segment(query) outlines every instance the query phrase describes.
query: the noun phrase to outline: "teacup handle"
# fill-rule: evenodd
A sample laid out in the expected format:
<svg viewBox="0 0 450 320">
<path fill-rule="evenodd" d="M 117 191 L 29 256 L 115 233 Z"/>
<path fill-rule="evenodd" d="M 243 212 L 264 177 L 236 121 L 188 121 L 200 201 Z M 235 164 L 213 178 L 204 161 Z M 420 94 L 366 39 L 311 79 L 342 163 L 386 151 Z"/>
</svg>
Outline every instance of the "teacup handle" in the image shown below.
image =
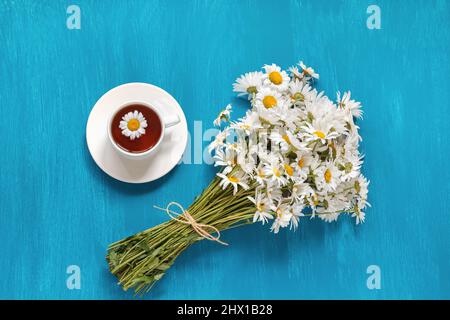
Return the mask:
<svg viewBox="0 0 450 320">
<path fill-rule="evenodd" d="M 168 128 L 173 126 L 179 123 L 180 121 L 180 119 L 178 115 L 176 114 L 172 114 L 174 115 L 168 115 L 163 117 L 164 123 L 165 128 Z"/>
</svg>

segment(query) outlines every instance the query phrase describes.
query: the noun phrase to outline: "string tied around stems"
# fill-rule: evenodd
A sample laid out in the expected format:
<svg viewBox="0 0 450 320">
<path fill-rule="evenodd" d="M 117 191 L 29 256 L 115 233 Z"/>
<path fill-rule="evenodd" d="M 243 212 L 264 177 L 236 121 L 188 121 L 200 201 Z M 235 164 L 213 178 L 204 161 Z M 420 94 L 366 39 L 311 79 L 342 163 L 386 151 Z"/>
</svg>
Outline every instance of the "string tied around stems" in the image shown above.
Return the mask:
<svg viewBox="0 0 450 320">
<path fill-rule="evenodd" d="M 164 208 L 154 205 L 154 208 L 166 212 L 171 219 L 184 224 L 191 225 L 195 232 L 203 238 L 208 240 L 217 242 L 223 245 L 229 245 L 219 239 L 221 235 L 219 230 L 215 227 L 211 225 L 206 224 L 198 223 L 194 218 L 188 211 L 184 209 L 182 205 L 176 202 L 171 202 Z M 181 213 L 171 210 L 172 205 L 176 207 L 181 211 Z M 208 232 L 208 228 L 211 232 Z M 217 235 L 212 235 L 215 233 Z"/>
</svg>

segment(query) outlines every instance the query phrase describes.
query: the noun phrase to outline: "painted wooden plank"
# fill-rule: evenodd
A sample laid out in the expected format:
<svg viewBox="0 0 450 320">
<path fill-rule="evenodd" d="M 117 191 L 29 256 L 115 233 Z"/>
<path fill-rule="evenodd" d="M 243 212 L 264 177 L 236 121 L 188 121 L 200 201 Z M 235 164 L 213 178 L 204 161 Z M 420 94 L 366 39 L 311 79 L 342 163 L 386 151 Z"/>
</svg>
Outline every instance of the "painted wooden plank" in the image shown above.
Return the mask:
<svg viewBox="0 0 450 320">
<path fill-rule="evenodd" d="M 201 159 L 188 159 L 162 180 L 143 185 L 129 185 L 111 179 L 95 166 L 87 150 L 84 133 L 88 114 L 97 99 L 110 88 L 126 82 L 143 81 L 163 87 L 177 98 L 186 114 L 191 135 L 190 151 L 206 145 L 202 137 L 219 110 L 229 102 L 236 105 L 235 116 L 245 112 L 244 103 L 234 98 L 230 86 L 237 76 L 271 62 L 287 67 L 302 59 L 316 68 L 321 76 L 319 86 L 331 96 L 338 90 L 350 90 L 364 105 L 364 120 L 360 123 L 366 160 L 363 171 L 370 180 L 370 201 L 373 207 L 367 211 L 367 223 L 358 227 L 345 217 L 335 224 L 304 220 L 298 232 L 272 234 L 263 226 L 251 226 L 226 232 L 223 237 L 232 245 L 226 248 L 209 242 L 197 244 L 183 254 L 164 279 L 147 298 L 308 298 L 450 298 L 450 174 L 447 165 L 450 153 L 449 132 L 450 2 L 446 1 L 227 1 L 223 0 L 159 1 L 76 1 L 81 10 L 81 30 L 69 30 L 66 26 L 68 1 L 0 0 L 0 7 L 0 147 L 0 221 L 1 259 L 0 298 L 29 299 L 129 299 L 133 294 L 122 292 L 108 272 L 104 257 L 107 244 L 167 220 L 165 215 L 151 208 L 175 200 L 187 206 L 214 175 L 214 170 Z M 67 290 L 66 267 L 77 264 L 81 269 L 81 290 Z M 366 285 L 368 265 L 377 265 L 381 268 L 382 286 L 380 290 L 369 290 Z M 367 6 L 377 4 L 381 10 L 381 30 L 371 30 L 366 27 Z"/>
</svg>

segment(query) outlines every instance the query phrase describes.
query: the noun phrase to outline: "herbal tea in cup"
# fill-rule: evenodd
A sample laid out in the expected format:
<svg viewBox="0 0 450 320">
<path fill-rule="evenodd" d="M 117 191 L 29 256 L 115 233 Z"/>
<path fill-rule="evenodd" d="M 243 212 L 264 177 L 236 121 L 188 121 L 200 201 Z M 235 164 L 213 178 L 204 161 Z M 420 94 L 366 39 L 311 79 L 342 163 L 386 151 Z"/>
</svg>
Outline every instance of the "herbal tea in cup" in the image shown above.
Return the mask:
<svg viewBox="0 0 450 320">
<path fill-rule="evenodd" d="M 157 109 L 146 103 L 138 102 L 132 102 L 124 105 L 111 117 L 108 127 L 108 135 L 112 144 L 119 153 L 129 158 L 138 159 L 145 158 L 157 149 L 163 139 L 165 132 L 165 128 L 175 125 L 181 121 L 177 115 L 170 115 L 163 117 Z"/>
</svg>

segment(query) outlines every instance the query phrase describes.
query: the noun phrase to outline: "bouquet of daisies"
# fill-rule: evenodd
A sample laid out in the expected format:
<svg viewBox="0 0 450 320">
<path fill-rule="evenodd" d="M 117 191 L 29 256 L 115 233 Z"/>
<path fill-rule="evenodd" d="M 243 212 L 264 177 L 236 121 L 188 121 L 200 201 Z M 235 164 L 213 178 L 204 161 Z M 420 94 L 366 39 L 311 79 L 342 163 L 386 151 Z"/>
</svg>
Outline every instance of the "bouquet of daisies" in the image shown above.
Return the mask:
<svg viewBox="0 0 450 320">
<path fill-rule="evenodd" d="M 317 217 L 328 222 L 336 221 L 342 214 L 352 215 L 357 224 L 364 222 L 369 182 L 360 172 L 363 158 L 358 149 L 360 138 L 355 120 L 362 117 L 361 104 L 351 99 L 350 92 L 337 93 L 337 99 L 334 103 L 322 92 L 318 92 L 313 86 L 319 75 L 301 62 L 286 72 L 274 64 L 264 66 L 262 71 L 247 73 L 238 78 L 233 86 L 238 95 L 248 100 L 250 108 L 242 119 L 231 121 L 232 106 L 228 105 L 218 116 L 214 124 L 222 128 L 208 148 L 214 155 L 215 165 L 222 168 L 204 192 L 185 210 L 177 204 L 179 213 L 166 209 L 172 220 L 110 245 L 107 257 L 111 272 L 116 275 L 124 289 L 133 288 L 138 292 L 149 290 L 164 274 L 179 254 L 192 244 L 205 238 L 223 243 L 220 239 L 220 231 L 233 227 L 254 222 L 271 223 L 271 230 L 276 234 L 282 228 L 296 229 L 304 216 Z"/>
</svg>

